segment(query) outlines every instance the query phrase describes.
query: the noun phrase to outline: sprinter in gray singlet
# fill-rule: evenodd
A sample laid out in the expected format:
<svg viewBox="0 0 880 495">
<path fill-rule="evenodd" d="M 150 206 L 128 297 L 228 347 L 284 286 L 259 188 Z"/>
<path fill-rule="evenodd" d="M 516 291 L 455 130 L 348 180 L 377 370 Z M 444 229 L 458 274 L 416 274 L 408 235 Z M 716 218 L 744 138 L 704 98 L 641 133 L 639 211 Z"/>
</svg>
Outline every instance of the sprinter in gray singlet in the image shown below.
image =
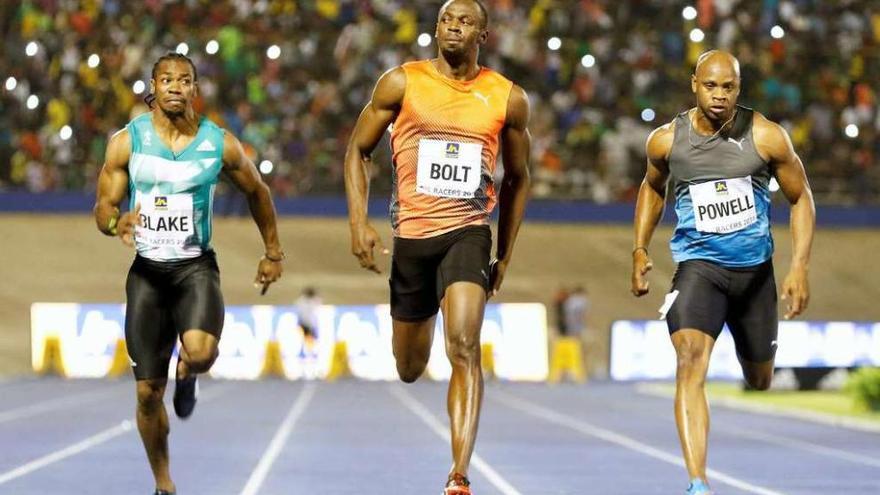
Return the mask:
<svg viewBox="0 0 880 495">
<path fill-rule="evenodd" d="M 726 322 L 731 331 L 746 382 L 754 389 L 767 390 L 772 378 L 777 336 L 777 295 L 772 263 L 773 243 L 770 231 L 770 182 L 774 176 L 791 206 L 791 229 L 794 243 L 790 270 L 782 287 L 783 298 L 789 300 L 785 318 L 795 317 L 805 309 L 809 298 L 807 273 L 815 219 L 813 199 L 801 160 L 796 154 L 785 130 L 755 111 L 736 104 L 740 89 L 739 63 L 730 53 L 712 50 L 700 56 L 691 83 L 698 105 L 651 133 L 647 143 L 647 172 L 640 188 L 636 209 L 632 280 L 632 293 L 638 297 L 648 293 L 647 273 L 652 267 L 648 249 L 653 232 L 663 213 L 667 183 L 671 179 L 678 221 L 670 245 L 678 267 L 661 313 L 665 316 L 677 357 L 675 417 L 689 479 L 688 495 L 711 494 L 706 476 L 706 449 L 709 426 L 709 414 L 704 385 L 712 347 Z"/>
<path fill-rule="evenodd" d="M 169 472 L 168 443 L 168 420 L 163 401 L 171 355 L 179 337 L 181 343 L 176 370 L 176 384 L 173 405 L 178 417 L 187 418 L 196 404 L 197 374 L 207 372 L 218 355 L 218 346 L 224 318 L 224 309 L 215 254 L 211 246 L 213 192 L 221 171 L 245 193 L 265 246 L 265 255 L 260 259 L 255 284 L 264 291 L 281 276 L 283 254 L 277 233 L 274 206 L 268 189 L 235 136 L 195 113 L 192 104 L 198 92 L 197 70 L 190 59 L 172 52 L 157 61 L 152 70 L 151 91 L 146 100 L 153 110 L 136 118 L 111 138 L 99 180 L 94 214 L 98 229 L 107 236 L 118 236 L 125 245 L 136 248 L 136 255 L 126 283 L 127 302 L 125 327 L 126 343 L 137 384 L 137 425 L 156 481 L 155 495 L 171 495 L 176 491 Z M 119 208 L 127 193 L 130 197 L 130 210 L 121 215 Z"/>
</svg>

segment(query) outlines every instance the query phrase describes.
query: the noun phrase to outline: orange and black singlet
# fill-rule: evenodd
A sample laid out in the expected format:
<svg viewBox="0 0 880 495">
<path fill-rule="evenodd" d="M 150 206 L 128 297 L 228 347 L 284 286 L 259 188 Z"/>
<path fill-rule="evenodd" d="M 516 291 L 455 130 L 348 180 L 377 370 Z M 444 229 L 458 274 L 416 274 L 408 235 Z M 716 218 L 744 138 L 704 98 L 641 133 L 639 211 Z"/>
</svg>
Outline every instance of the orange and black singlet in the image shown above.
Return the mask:
<svg viewBox="0 0 880 495">
<path fill-rule="evenodd" d="M 391 143 L 393 158 L 393 192 L 391 206 L 392 226 L 396 237 L 417 239 L 433 237 L 468 225 L 485 225 L 497 201 L 493 178 L 499 146 L 499 135 L 505 124 L 508 101 L 513 83 L 496 72 L 484 67 L 473 80 L 459 81 L 448 78 L 441 74 L 430 60 L 402 64 L 406 77 L 406 88 L 400 112 L 392 126 Z"/>
</svg>

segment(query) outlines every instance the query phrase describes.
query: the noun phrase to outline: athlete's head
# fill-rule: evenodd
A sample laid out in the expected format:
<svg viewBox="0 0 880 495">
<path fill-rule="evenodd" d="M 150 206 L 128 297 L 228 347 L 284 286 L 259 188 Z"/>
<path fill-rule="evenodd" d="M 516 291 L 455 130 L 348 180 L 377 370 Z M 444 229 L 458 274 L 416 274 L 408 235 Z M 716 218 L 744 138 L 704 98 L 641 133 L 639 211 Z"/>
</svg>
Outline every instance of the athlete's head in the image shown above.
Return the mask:
<svg viewBox="0 0 880 495">
<path fill-rule="evenodd" d="M 459 58 L 478 49 L 480 45 L 484 44 L 488 38 L 488 12 L 479 0 L 448 0 L 440 9 L 435 33 L 441 53 L 448 58 Z"/>
<path fill-rule="evenodd" d="M 150 83 L 150 94 L 145 100 L 152 109 L 154 101 L 163 112 L 170 116 L 176 116 L 183 115 L 191 105 L 198 93 L 198 82 L 197 73 L 194 63 L 187 57 L 178 53 L 169 52 L 158 59 L 152 70 L 152 77 Z"/>
<path fill-rule="evenodd" d="M 696 95 L 698 108 L 710 121 L 725 123 L 732 116 L 740 91 L 740 68 L 738 60 L 730 53 L 718 50 L 712 50 L 702 54 L 698 59 L 692 79 L 692 90 Z"/>
</svg>

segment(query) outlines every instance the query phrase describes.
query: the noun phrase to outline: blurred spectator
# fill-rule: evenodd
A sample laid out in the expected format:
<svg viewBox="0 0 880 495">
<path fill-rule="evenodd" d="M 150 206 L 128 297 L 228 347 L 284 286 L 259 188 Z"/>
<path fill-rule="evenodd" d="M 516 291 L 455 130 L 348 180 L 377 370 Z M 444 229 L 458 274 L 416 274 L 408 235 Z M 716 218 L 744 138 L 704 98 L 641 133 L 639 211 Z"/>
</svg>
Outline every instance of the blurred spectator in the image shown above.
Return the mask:
<svg viewBox="0 0 880 495">
<path fill-rule="evenodd" d="M 562 336 L 579 338 L 583 338 L 586 325 L 587 312 L 590 306 L 586 291 L 582 286 L 577 286 L 567 296 L 563 304 L 563 310 L 565 323 L 564 330 L 560 332 Z"/>
<path fill-rule="evenodd" d="M 299 323 L 307 340 L 312 340 L 318 337 L 319 325 L 319 318 L 318 314 L 322 301 L 313 287 L 307 287 L 303 289 L 302 293 L 295 303 L 296 312 L 299 320 Z"/>
<path fill-rule="evenodd" d="M 407 60 L 433 57 L 436 47 L 419 45 L 419 33 L 433 33 L 439 0 L 323 0 L 315 2 L 288 0 L 196 0 L 90 1 L 29 0 L 0 3 L 3 51 L 0 66 L 0 189 L 93 191 L 108 137 L 144 107 L 138 103 L 148 90 L 151 64 L 167 50 L 186 51 L 198 67 L 202 99 L 196 107 L 243 138 L 259 164 L 265 160 L 273 165 L 266 178 L 278 197 L 342 192 L 342 160 L 349 134 L 380 73 Z M 574 198 L 603 202 L 632 200 L 644 170 L 644 143 L 649 131 L 693 104 L 689 80 L 698 53 L 713 47 L 729 49 L 741 59 L 743 80 L 741 101 L 786 126 L 809 172 L 817 201 L 840 203 L 878 203 L 880 111 L 880 4 L 875 0 L 694 1 L 695 18 L 684 19 L 683 3 L 654 0 L 619 2 L 612 0 L 487 0 L 491 15 L 490 38 L 481 62 L 507 75 L 528 91 L 532 101 L 534 196 Z M 390 190 L 389 146 L 379 145 L 375 157 L 378 191 Z M 561 41 L 556 51 L 547 44 L 553 36 Z"/>
</svg>

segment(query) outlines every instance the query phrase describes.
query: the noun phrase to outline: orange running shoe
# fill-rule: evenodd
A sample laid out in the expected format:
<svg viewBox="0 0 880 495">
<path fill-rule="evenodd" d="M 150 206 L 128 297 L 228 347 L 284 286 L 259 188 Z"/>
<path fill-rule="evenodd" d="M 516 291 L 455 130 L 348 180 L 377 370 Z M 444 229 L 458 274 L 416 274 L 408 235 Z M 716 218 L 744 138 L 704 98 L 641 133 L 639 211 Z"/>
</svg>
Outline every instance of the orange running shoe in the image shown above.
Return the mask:
<svg viewBox="0 0 880 495">
<path fill-rule="evenodd" d="M 470 484 L 469 480 L 463 475 L 458 473 L 454 473 L 449 476 L 443 495 L 473 495 L 471 489 L 469 488 Z"/>
</svg>

